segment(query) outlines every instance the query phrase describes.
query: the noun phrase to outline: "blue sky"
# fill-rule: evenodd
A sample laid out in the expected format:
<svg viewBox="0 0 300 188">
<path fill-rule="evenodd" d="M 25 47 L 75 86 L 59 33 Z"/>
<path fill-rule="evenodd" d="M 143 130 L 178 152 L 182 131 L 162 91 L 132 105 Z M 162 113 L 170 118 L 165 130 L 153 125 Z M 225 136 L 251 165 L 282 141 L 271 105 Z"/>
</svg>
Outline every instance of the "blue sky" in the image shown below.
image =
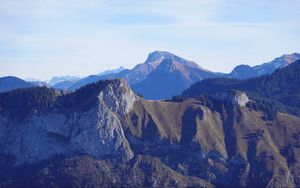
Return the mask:
<svg viewBox="0 0 300 188">
<path fill-rule="evenodd" d="M 267 0 L 261 1 L 237 0 L 100 0 L 4 0 L 0 0 L 0 76 L 14 75 L 23 78 L 31 77 L 46 80 L 55 75 L 73 75 L 84 76 L 123 66 L 130 68 L 139 63 L 143 63 L 147 57 L 148 53 L 155 50 L 165 50 L 176 54 L 187 59 L 195 61 L 201 66 L 212 71 L 229 72 L 235 65 L 242 64 L 254 65 L 269 61 L 280 55 L 287 53 L 300 52 L 300 13 L 298 9 L 300 5 L 300 0 Z"/>
</svg>

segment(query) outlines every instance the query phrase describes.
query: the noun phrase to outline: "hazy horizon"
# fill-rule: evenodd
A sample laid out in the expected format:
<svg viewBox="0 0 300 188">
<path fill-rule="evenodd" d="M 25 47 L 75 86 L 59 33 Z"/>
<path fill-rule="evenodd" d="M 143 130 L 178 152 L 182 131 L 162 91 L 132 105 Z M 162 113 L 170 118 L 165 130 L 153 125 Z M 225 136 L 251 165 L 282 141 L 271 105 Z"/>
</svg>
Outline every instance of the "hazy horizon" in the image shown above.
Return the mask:
<svg viewBox="0 0 300 188">
<path fill-rule="evenodd" d="M 29 0 L 15 1 L 0 1 L 0 67 L 0 77 L 11 75 L 25 79 L 29 77 L 44 80 L 48 80 L 53 76 L 73 75 L 82 77 L 122 66 L 130 68 L 145 61 L 149 53 L 156 50 L 168 51 L 186 59 L 194 61 L 204 68 L 216 72 L 229 72 L 237 65 L 242 64 L 255 65 L 268 62 L 284 54 L 299 52 L 300 14 L 296 7 L 300 4 L 298 0 L 284 1 L 277 0 L 273 1 L 269 0 L 265 2 L 213 0 L 196 1 L 164 0 L 144 1 L 130 0 L 125 2 L 118 0 L 110 1 L 104 0 L 94 1 L 55 1 L 47 0 L 40 2 Z"/>
</svg>

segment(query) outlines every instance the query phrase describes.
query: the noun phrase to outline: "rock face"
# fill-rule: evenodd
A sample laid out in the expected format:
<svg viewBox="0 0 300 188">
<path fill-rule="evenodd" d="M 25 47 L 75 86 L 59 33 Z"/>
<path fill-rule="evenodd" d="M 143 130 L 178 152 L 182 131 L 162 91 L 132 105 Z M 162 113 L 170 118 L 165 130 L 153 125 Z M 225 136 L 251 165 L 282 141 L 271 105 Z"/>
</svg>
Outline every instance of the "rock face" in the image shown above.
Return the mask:
<svg viewBox="0 0 300 188">
<path fill-rule="evenodd" d="M 213 97 L 215 99 L 220 100 L 226 103 L 236 104 L 242 107 L 242 106 L 246 106 L 246 105 L 249 101 L 249 99 L 246 93 L 244 92 L 239 91 L 235 90 L 227 90 L 229 91 L 214 94 Z"/>
<path fill-rule="evenodd" d="M 235 187 L 239 186 L 292 187 L 299 185 L 300 175 L 297 168 L 300 164 L 298 160 L 299 156 L 298 137 L 300 130 L 300 119 L 294 116 L 278 113 L 275 119 L 266 121 L 261 117 L 264 111 L 259 112 L 244 106 L 248 99 L 243 92 L 234 91 L 217 96 L 219 102 L 209 107 L 204 100 L 189 99 L 181 102 L 169 101 L 150 101 L 137 97 L 125 81 L 117 79 L 109 81 L 101 81 L 95 84 L 88 85 L 74 93 L 63 95 L 55 94 L 53 105 L 45 110 L 40 112 L 34 106 L 29 110 L 29 114 L 21 119 L 15 119 L 0 101 L 0 186 L 60 186 L 73 187 L 87 185 L 95 185 L 103 187 L 115 186 L 132 187 L 207 187 L 220 186 Z M 21 97 L 27 97 L 25 89 Z"/>
</svg>

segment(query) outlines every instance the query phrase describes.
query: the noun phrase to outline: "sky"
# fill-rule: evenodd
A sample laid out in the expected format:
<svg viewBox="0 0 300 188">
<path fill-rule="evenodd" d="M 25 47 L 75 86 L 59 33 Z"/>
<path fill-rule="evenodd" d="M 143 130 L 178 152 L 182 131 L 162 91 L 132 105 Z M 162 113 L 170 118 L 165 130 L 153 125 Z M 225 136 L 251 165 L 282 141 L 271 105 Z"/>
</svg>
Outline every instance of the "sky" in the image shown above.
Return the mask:
<svg viewBox="0 0 300 188">
<path fill-rule="evenodd" d="M 189 60 L 193 60 L 206 69 L 218 72 L 230 72 L 236 65 L 243 64 L 255 65 L 270 61 L 283 54 L 300 52 L 300 10 L 300 0 L 263 0 L 259 1 L 247 0 L 128 0 L 12 0 L 0 0 L 0 77 L 11 75 L 25 79 L 30 78 L 49 80 L 52 76 L 75 75 L 81 77 L 120 67 L 133 68 L 136 64 L 143 63 L 150 52 L 157 50 L 168 51 Z"/>
</svg>

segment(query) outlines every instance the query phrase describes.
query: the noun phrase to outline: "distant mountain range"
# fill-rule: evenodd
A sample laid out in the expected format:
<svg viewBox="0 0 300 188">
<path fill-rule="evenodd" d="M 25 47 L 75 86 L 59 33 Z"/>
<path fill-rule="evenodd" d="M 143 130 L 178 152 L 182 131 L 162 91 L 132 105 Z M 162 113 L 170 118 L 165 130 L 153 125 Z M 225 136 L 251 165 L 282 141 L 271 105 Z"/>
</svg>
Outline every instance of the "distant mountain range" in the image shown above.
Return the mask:
<svg viewBox="0 0 300 188">
<path fill-rule="evenodd" d="M 52 87 L 51 85 L 46 82 L 42 81 L 32 81 L 28 82 L 38 87 L 44 87 L 44 86 L 49 88 Z"/>
<path fill-rule="evenodd" d="M 257 65 L 252 67 L 248 65 L 240 65 L 234 68 L 231 73 L 227 75 L 229 77 L 239 79 L 243 79 L 257 77 L 267 74 L 271 74 L 272 73 L 276 70 L 280 68 L 283 68 L 300 59 L 300 54 L 298 53 L 294 53 L 292 54 L 286 54 L 280 57 L 276 58 L 270 62 L 261 64 L 262 65 Z"/>
<path fill-rule="evenodd" d="M 273 60 L 273 61 L 252 67 L 245 65 L 240 65 L 234 68 L 234 69 L 230 74 L 215 73 L 208 70 L 204 69 L 194 62 L 187 60 L 168 52 L 162 51 L 154 51 L 148 55 L 147 59 L 144 63 L 136 65 L 132 70 L 124 70 L 118 73 L 107 74 L 102 76 L 96 75 L 92 75 L 80 80 L 72 85 L 68 90 L 75 90 L 85 85 L 99 80 L 117 78 L 122 78 L 128 81 L 128 82 L 136 92 L 142 95 L 147 99 L 166 99 L 178 94 L 191 85 L 196 82 L 206 78 L 221 77 L 226 77 L 239 79 L 243 79 L 260 76 L 273 73 L 276 69 L 285 67 L 297 60 L 300 59 L 299 53 L 287 54 Z"/>
<path fill-rule="evenodd" d="M 144 63 L 136 65 L 133 69 L 129 70 L 124 70 L 118 73 L 107 74 L 103 76 L 93 75 L 80 80 L 73 85 L 68 89 L 73 90 L 80 88 L 85 85 L 99 80 L 117 78 L 122 78 L 128 81 L 129 84 L 133 87 L 135 91 L 143 96 L 148 99 L 159 99 L 168 98 L 180 93 L 186 88 L 195 82 L 206 78 L 222 76 L 218 73 L 214 73 L 202 68 L 194 62 L 187 60 L 168 52 L 162 51 L 156 51 L 149 54 L 147 59 Z"/>
<path fill-rule="evenodd" d="M 273 60 L 273 61 L 252 67 L 247 65 L 240 65 L 234 68 L 232 72 L 228 74 L 216 73 L 205 69 L 201 67 L 196 63 L 182 58 L 166 51 L 154 51 L 148 55 L 148 57 L 144 63 L 136 65 L 135 67 L 129 70 L 122 67 L 112 70 L 105 71 L 97 75 L 93 75 L 83 78 L 72 76 L 68 76 L 54 77 L 47 83 L 39 81 L 35 81 L 28 84 L 28 85 L 52 87 L 56 89 L 74 91 L 85 85 L 101 80 L 119 78 L 123 78 L 130 84 L 134 91 L 148 99 L 166 99 L 179 94 L 194 83 L 207 78 L 225 77 L 239 79 L 244 79 L 258 77 L 267 74 L 271 74 L 277 69 L 283 68 L 291 64 L 300 58 L 300 54 L 296 53 L 290 54 L 286 54 Z M 8 86 L 8 88 L 4 90 L 4 84 L 2 87 L 4 91 L 8 91 L 17 88 Z"/>
<path fill-rule="evenodd" d="M 82 79 L 82 78 L 75 76 L 53 76 L 49 82 L 44 81 L 40 81 L 35 79 L 30 78 L 26 80 L 36 86 L 41 87 L 45 86 L 48 87 L 52 87 L 56 89 L 63 90 L 67 90 L 74 84 L 78 81 Z M 107 70 L 100 73 L 96 76 L 104 76 L 110 74 L 118 73 L 124 70 L 127 70 L 122 66 L 116 69 L 108 70 Z"/>
<path fill-rule="evenodd" d="M 82 79 L 73 85 L 68 89 L 73 90 L 74 90 L 79 88 L 89 83 L 91 83 L 99 80 L 117 78 L 122 78 L 128 81 L 128 83 L 132 85 L 140 82 L 146 78 L 162 61 L 165 57 L 165 55 L 168 59 L 172 54 L 171 54 L 167 52 L 162 52 L 156 51 L 154 52 L 149 54 L 148 58 L 147 59 L 143 64 L 139 64 L 134 67 L 133 69 L 129 70 L 127 69 L 117 73 L 108 74 L 99 76 L 100 75 L 92 75 Z"/>
<path fill-rule="evenodd" d="M 76 82 L 76 81 L 80 80 L 80 78 L 75 76 L 54 76 L 48 83 L 52 86 L 53 86 L 59 83 L 59 82 L 72 81 Z"/>
</svg>

